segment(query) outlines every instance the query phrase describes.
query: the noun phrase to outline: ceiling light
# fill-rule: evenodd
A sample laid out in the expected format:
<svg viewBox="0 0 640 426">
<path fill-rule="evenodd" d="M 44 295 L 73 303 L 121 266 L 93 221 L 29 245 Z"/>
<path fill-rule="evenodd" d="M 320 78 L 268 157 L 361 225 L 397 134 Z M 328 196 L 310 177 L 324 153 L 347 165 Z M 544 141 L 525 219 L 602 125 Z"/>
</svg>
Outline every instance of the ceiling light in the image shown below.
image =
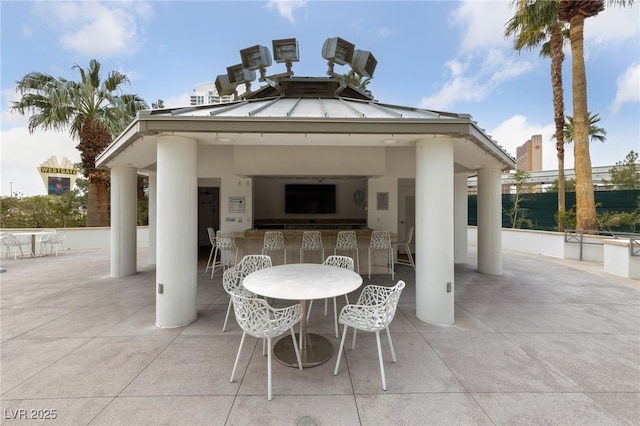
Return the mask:
<svg viewBox="0 0 640 426">
<path fill-rule="evenodd" d="M 381 142 L 386 145 L 391 145 L 396 143 L 399 141 L 396 139 L 385 139 L 381 141 Z"/>
</svg>

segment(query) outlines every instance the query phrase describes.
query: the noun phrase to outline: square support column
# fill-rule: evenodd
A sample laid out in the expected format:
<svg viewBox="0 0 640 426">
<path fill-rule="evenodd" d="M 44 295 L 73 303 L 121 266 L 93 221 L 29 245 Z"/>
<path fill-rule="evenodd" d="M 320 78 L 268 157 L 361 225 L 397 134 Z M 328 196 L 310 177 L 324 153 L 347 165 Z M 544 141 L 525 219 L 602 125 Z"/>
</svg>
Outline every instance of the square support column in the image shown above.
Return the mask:
<svg viewBox="0 0 640 426">
<path fill-rule="evenodd" d="M 197 282 L 197 252 L 198 248 L 197 235 L 197 142 L 192 139 L 175 136 L 160 136 L 157 145 L 157 208 L 156 325 L 160 327 L 179 327 L 194 321 L 197 316 L 196 304 Z"/>
<path fill-rule="evenodd" d="M 111 277 L 121 277 L 137 273 L 137 170 L 132 167 L 118 167 L 111 168 L 111 205 L 110 254 L 111 260 L 110 273 Z"/>
<path fill-rule="evenodd" d="M 502 206 L 501 183 L 501 170 L 496 168 L 484 168 L 478 170 L 478 211 L 477 215 L 478 219 L 478 246 L 477 251 L 478 267 L 478 271 L 485 274 L 498 275 L 502 275 Z"/>
<path fill-rule="evenodd" d="M 416 239 L 416 253 L 415 257 L 416 269 L 416 316 L 423 321 L 439 324 L 451 324 L 455 321 L 454 310 L 454 158 L 453 140 L 446 137 L 436 137 L 416 142 Z"/>
<path fill-rule="evenodd" d="M 466 173 L 460 173 L 455 175 L 454 182 L 454 235 L 455 239 L 454 246 L 454 253 L 455 263 L 466 264 L 468 260 L 468 182 L 468 177 Z"/>
</svg>

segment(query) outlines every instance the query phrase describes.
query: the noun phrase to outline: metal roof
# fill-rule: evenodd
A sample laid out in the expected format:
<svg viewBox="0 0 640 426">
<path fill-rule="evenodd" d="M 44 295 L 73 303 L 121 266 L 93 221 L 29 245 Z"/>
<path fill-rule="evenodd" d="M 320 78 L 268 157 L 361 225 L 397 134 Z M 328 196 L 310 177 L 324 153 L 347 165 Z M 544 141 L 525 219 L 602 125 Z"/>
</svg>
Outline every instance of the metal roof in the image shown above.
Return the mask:
<svg viewBox="0 0 640 426">
<path fill-rule="evenodd" d="M 139 111 L 137 117 L 96 160 L 97 166 L 107 166 L 122 162 L 127 163 L 145 164 L 153 159 L 142 160 L 141 156 L 154 156 L 155 137 L 165 134 L 183 135 L 205 145 L 295 145 L 376 146 L 390 142 L 395 146 L 411 146 L 418 140 L 439 135 L 456 139 L 456 161 L 470 170 L 482 166 L 485 162 L 482 152 L 488 154 L 506 170 L 515 168 L 515 159 L 479 127 L 469 114 L 460 114 L 381 103 L 352 85 L 340 85 L 333 79 L 299 77 L 281 80 L 276 87 L 268 85 L 243 95 L 243 99 L 216 104 Z M 471 141 L 480 151 L 470 150 L 464 146 Z M 120 155 L 126 152 L 125 156 L 137 157 L 130 161 Z M 127 149 L 137 146 L 134 150 Z"/>
</svg>

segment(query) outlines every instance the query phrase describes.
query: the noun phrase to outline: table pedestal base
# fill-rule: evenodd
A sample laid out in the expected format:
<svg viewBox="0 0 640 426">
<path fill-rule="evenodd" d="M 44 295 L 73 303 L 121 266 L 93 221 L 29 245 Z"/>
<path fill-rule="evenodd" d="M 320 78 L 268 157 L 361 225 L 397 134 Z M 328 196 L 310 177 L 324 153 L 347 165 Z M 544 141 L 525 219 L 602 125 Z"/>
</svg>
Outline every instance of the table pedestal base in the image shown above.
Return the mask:
<svg viewBox="0 0 640 426">
<path fill-rule="evenodd" d="M 308 333 L 306 342 L 300 349 L 300 354 L 303 368 L 318 366 L 330 359 L 333 354 L 333 348 L 331 342 L 326 338 L 320 335 Z M 296 357 L 295 350 L 290 334 L 279 340 L 274 346 L 273 351 L 275 358 L 281 363 L 288 366 L 298 368 L 298 363 Z M 299 342 L 300 335 L 296 332 L 296 338 Z"/>
</svg>

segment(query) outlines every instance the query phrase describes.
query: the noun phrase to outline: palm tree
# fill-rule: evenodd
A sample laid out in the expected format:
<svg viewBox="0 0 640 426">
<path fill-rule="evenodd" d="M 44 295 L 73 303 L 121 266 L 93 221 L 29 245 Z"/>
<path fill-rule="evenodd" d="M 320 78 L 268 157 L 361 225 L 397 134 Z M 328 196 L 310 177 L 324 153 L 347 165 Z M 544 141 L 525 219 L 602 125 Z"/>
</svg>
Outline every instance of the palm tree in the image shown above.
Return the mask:
<svg viewBox="0 0 640 426">
<path fill-rule="evenodd" d="M 565 35 L 565 24 L 558 19 L 558 1 L 511 0 L 511 7 L 517 8 L 514 16 L 506 23 L 505 36 L 515 36 L 514 48 L 520 52 L 524 47 L 530 50 L 542 44 L 541 56 L 551 58 L 551 75 L 554 115 L 556 145 L 558 164 L 558 210 L 561 216 L 565 209 L 564 143 L 563 137 L 564 121 L 564 95 L 562 81 L 562 66 L 564 59 L 563 47 Z M 558 230 L 562 231 L 565 226 L 561 222 Z"/>
<path fill-rule="evenodd" d="M 350 82 L 357 88 L 361 90 L 365 93 L 372 96 L 372 92 L 367 88 L 368 84 L 372 81 L 372 77 L 364 78 L 358 74 L 353 70 L 343 76 Z"/>
<path fill-rule="evenodd" d="M 576 228 L 583 230 L 597 230 L 597 224 L 589 144 L 588 129 L 589 123 L 584 55 L 584 22 L 586 18 L 595 16 L 606 8 L 604 0 L 560 0 L 558 12 L 561 20 L 569 23 L 569 28 L 572 58 L 572 85 L 574 128 L 574 155 L 576 179 Z M 625 6 L 632 4 L 634 0 L 608 0 L 609 4 Z"/>
<path fill-rule="evenodd" d="M 597 126 L 597 123 L 601 121 L 599 114 L 595 114 L 589 113 L 589 120 L 588 137 L 591 142 L 596 141 L 604 143 L 606 139 L 606 135 L 607 133 L 605 129 Z M 567 115 L 566 120 L 564 127 L 564 138 L 567 143 L 572 143 L 574 140 L 574 122 L 573 117 Z"/>
<path fill-rule="evenodd" d="M 103 81 L 100 74 L 101 64 L 94 59 L 90 61 L 87 71 L 76 64 L 72 68 L 80 72 L 80 80 L 76 82 L 61 77 L 57 78 L 41 72 L 31 72 L 18 81 L 16 90 L 21 96 L 20 101 L 14 102 L 10 109 L 24 115 L 31 113 L 28 129 L 31 133 L 37 128 L 58 131 L 68 129 L 72 138 L 80 139 L 77 148 L 81 154 L 81 168 L 88 181 L 87 226 L 109 226 L 109 187 L 110 175 L 108 170 L 95 169 L 95 159 L 111 142 L 113 137 L 122 131 L 135 115 L 137 110 L 148 108 L 146 103 L 136 95 L 121 94 L 121 86 L 130 82 L 126 76 L 116 71 L 111 71 Z"/>
</svg>

